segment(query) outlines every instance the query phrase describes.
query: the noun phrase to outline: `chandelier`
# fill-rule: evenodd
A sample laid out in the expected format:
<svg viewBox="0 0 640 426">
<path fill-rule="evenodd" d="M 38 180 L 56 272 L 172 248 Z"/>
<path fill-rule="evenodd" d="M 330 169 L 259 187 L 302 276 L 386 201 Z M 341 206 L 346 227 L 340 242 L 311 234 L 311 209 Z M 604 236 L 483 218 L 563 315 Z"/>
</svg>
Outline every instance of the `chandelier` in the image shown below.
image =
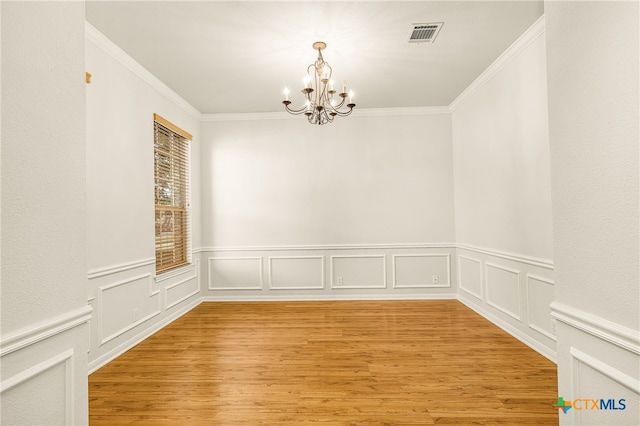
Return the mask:
<svg viewBox="0 0 640 426">
<path fill-rule="evenodd" d="M 322 125 L 333 122 L 335 116 L 346 116 L 350 115 L 356 105 L 353 102 L 353 91 L 347 92 L 346 82 L 342 82 L 342 91 L 338 94 L 334 87 L 334 83 L 332 77 L 332 69 L 330 65 L 324 61 L 322 54 L 322 50 L 326 48 L 326 43 L 319 41 L 313 44 L 313 49 L 318 51 L 318 58 L 314 63 L 309 65 L 307 69 L 307 75 L 304 80 L 305 87 L 301 91 L 306 100 L 303 106 L 299 109 L 290 108 L 289 89 L 285 88 L 284 92 L 285 96 L 283 103 L 287 112 L 296 115 L 305 114 L 310 124 Z M 345 109 L 341 109 L 345 104 L 348 96 L 349 99 Z M 334 97 L 337 93 L 338 98 Z"/>
</svg>

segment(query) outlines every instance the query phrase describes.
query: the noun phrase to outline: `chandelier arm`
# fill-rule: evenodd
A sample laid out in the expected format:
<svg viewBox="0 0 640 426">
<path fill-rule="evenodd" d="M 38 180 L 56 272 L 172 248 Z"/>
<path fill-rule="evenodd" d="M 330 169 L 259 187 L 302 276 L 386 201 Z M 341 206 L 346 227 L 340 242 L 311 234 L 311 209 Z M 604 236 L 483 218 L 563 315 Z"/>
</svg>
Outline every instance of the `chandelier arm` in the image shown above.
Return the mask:
<svg viewBox="0 0 640 426">
<path fill-rule="evenodd" d="M 285 110 L 290 113 L 294 115 L 299 115 L 303 113 L 307 110 L 307 109 L 306 105 L 299 109 L 294 109 L 290 108 L 286 103 L 285 106 Z M 284 101 L 283 104 L 285 103 Z"/>
<path fill-rule="evenodd" d="M 344 105 L 345 101 L 345 98 L 343 97 L 340 103 L 334 106 L 331 106 L 330 102 L 329 104 L 330 106 L 332 111 L 334 111 L 338 112 L 340 108 Z"/>
<path fill-rule="evenodd" d="M 349 115 L 353 112 L 353 108 L 350 108 L 349 111 L 335 111 L 336 115 L 342 117 L 348 116 Z"/>
</svg>

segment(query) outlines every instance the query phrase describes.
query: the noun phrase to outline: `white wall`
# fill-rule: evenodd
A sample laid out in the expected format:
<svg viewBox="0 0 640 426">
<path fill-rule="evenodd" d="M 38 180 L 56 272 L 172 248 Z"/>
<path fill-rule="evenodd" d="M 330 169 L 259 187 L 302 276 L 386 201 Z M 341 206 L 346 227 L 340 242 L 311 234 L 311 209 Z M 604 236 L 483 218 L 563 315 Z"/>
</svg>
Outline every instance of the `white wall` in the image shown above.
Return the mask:
<svg viewBox="0 0 640 426">
<path fill-rule="evenodd" d="M 625 398 L 627 407 L 624 411 L 571 411 L 560 417 L 563 424 L 640 424 L 640 346 L 639 147 L 639 6 L 637 2 L 552 2 L 546 2 L 550 141 L 556 285 L 557 289 L 553 312 L 558 321 L 558 357 L 559 393 L 569 400 L 577 398 Z M 606 30 L 594 32 L 594 27 Z"/>
<path fill-rule="evenodd" d="M 452 104 L 452 129 L 455 189 L 455 212 L 459 297 L 463 302 L 550 358 L 555 360 L 555 333 L 552 326 L 549 306 L 554 297 L 551 209 L 544 17 L 527 31 L 471 85 Z"/>
<path fill-rule="evenodd" d="M 91 324 L 90 370 L 95 369 L 197 303 L 200 289 L 199 274 L 199 257 L 195 256 L 193 265 L 155 278 L 153 113 L 157 113 L 193 135 L 192 148 L 192 225 L 193 247 L 200 246 L 200 172 L 199 113 L 87 23 L 86 60 L 87 70 L 92 73 L 92 82 L 87 88 L 87 206 L 88 222 L 87 261 L 89 278 L 88 299 L 94 310 L 95 319 Z"/>
<path fill-rule="evenodd" d="M 86 305 L 86 258 L 85 122 L 84 41 L 84 4 L 80 2 L 1 2 L 2 56 L 2 220 L 1 370 L 2 424 L 87 424 L 87 324 L 91 310 Z"/>
<path fill-rule="evenodd" d="M 324 244 L 368 244 L 450 242 L 454 240 L 450 130 L 450 114 L 361 117 L 338 118 L 333 124 L 312 127 L 302 116 L 294 119 L 214 122 L 204 122 L 202 131 L 203 209 L 203 246 L 319 245 Z"/>
<path fill-rule="evenodd" d="M 486 74 L 461 96 L 454 106 L 452 117 L 454 155 L 456 234 L 457 242 L 464 244 L 545 259 L 552 259 L 551 198 L 550 191 L 546 80 L 544 21 L 540 21 L 520 43 L 511 55 L 506 55 L 489 70 L 490 76 Z"/>
<path fill-rule="evenodd" d="M 455 297 L 454 278 L 449 271 L 454 240 L 452 161 L 450 137 L 450 115 L 444 110 L 433 114 L 403 115 L 352 116 L 325 126 L 312 126 L 302 117 L 277 119 L 230 121 L 206 121 L 202 123 L 203 263 L 206 260 L 208 293 L 210 298 L 304 298 L 435 297 Z"/>
</svg>

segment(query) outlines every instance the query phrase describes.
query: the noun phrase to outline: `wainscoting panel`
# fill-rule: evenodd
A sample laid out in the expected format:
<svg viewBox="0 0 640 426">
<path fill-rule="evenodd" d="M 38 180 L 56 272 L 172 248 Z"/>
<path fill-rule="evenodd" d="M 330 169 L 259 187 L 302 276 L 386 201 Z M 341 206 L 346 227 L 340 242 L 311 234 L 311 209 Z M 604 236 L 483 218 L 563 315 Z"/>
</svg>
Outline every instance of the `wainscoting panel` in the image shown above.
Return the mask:
<svg viewBox="0 0 640 426">
<path fill-rule="evenodd" d="M 512 269 L 485 261 L 486 303 L 518 321 L 521 321 L 521 312 L 520 279 L 521 271 Z"/>
<path fill-rule="evenodd" d="M 99 341 L 102 345 L 116 338 L 160 313 L 160 291 L 153 289 L 153 282 L 151 273 L 144 274 L 99 287 L 97 296 L 99 315 Z"/>
<path fill-rule="evenodd" d="M 324 289 L 324 256 L 269 256 L 268 285 L 270 290 L 289 290 Z"/>
<path fill-rule="evenodd" d="M 208 257 L 208 290 L 262 290 L 263 286 L 262 257 Z"/>
<path fill-rule="evenodd" d="M 208 286 L 204 291 L 203 300 L 319 300 L 339 299 L 343 300 L 366 299 L 450 299 L 456 297 L 456 271 L 451 269 L 455 253 L 455 246 L 448 243 L 438 244 L 397 244 L 240 247 L 206 247 L 201 249 L 202 256 L 208 260 L 207 275 Z"/>
<path fill-rule="evenodd" d="M 574 402 L 574 407 L 565 414 L 560 414 L 560 425 L 640 425 L 640 331 L 613 322 L 609 320 L 558 302 L 553 302 L 551 306 L 552 315 L 555 320 L 559 345 L 558 350 L 558 367 L 559 393 L 565 400 Z M 605 400 L 598 409 L 588 409 L 583 400 Z M 579 407 L 575 407 L 576 400 L 580 400 Z"/>
<path fill-rule="evenodd" d="M 422 254 L 399 254 L 393 255 L 393 288 L 428 288 L 451 287 L 450 260 L 450 254 Z"/>
<path fill-rule="evenodd" d="M 554 284 L 553 280 L 535 275 L 527 274 L 526 279 L 527 296 L 526 299 L 526 310 L 528 314 L 528 321 L 527 325 L 532 329 L 546 337 L 555 341 L 556 337 L 553 330 L 550 306 L 554 299 Z"/>
<path fill-rule="evenodd" d="M 331 289 L 373 289 L 386 288 L 386 259 L 385 255 L 341 255 L 337 256 L 331 256 L 330 260 L 331 278 Z"/>
<path fill-rule="evenodd" d="M 459 289 L 480 300 L 483 300 L 482 291 L 482 263 L 480 260 L 466 256 L 458 255 L 458 265 L 459 269 L 458 273 L 459 281 Z"/>
<path fill-rule="evenodd" d="M 610 364 L 594 357 L 572 346 L 569 351 L 570 359 L 570 370 L 572 377 L 572 399 L 606 400 L 605 411 L 598 403 L 598 410 L 591 410 L 592 406 L 587 402 L 574 408 L 574 424 L 585 425 L 601 425 L 605 424 L 628 425 L 637 425 L 640 414 L 640 381 L 619 370 Z"/>
<path fill-rule="evenodd" d="M 0 364 L 2 368 L 0 387 L 0 396 L 2 403 L 0 414 L 0 424 L 30 425 L 49 424 L 69 425 L 86 423 L 87 413 L 87 391 L 86 387 L 88 322 L 91 317 L 91 309 L 85 306 L 1 336 L 0 343 Z M 26 406 L 24 401 L 33 401 L 35 405 Z"/>
<path fill-rule="evenodd" d="M 553 264 L 543 259 L 529 258 L 518 254 L 506 253 L 465 245 L 458 245 L 457 249 L 459 289 L 458 296 L 460 301 L 543 355 L 555 362 L 556 358 L 556 350 L 555 333 L 552 326 L 549 306 L 553 300 L 554 295 L 552 275 L 553 271 Z"/>
<path fill-rule="evenodd" d="M 192 297 L 200 294 L 201 290 L 201 283 L 199 271 L 200 269 L 200 259 L 195 259 L 192 266 L 181 274 L 177 275 L 178 281 L 166 286 L 165 289 L 165 310 L 173 307 L 187 300 Z"/>
<path fill-rule="evenodd" d="M 30 424 L 74 424 L 73 414 L 74 416 L 73 350 L 68 350 L 29 368 L 17 375 L 2 381 L 1 387 L 2 403 L 2 424 L 23 424 L 26 418 L 24 413 L 14 412 L 11 407 L 21 407 L 21 401 L 30 400 L 38 402 L 37 409 L 31 410 L 29 417 Z"/>
<path fill-rule="evenodd" d="M 199 253 L 193 253 L 193 263 L 156 276 L 155 271 L 155 262 L 149 259 L 130 262 L 89 271 L 89 292 L 88 303 L 94 310 L 94 318 L 90 323 L 89 373 L 94 371 L 195 306 L 199 303 L 202 290 L 201 283 L 201 257 Z"/>
</svg>

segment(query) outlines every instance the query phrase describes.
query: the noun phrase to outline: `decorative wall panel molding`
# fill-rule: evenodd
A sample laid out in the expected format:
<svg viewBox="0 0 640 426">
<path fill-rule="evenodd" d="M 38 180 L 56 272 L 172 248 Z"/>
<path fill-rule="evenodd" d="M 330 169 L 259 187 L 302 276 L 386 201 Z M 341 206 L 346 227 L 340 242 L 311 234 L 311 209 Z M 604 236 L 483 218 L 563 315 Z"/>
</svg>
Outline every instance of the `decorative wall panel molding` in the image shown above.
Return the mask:
<svg viewBox="0 0 640 426">
<path fill-rule="evenodd" d="M 637 330 L 633 330 L 607 320 L 598 316 L 585 312 L 564 304 L 554 301 L 551 305 L 551 315 L 556 319 L 566 324 L 635 354 L 640 356 L 640 334 Z"/>
<path fill-rule="evenodd" d="M 0 395 L 6 392 L 23 386 L 49 371 L 59 366 L 63 368 L 64 372 L 64 382 L 58 385 L 64 390 L 64 422 L 69 425 L 76 424 L 76 419 L 74 419 L 75 396 L 74 375 L 74 349 L 69 349 L 61 353 L 28 368 L 15 375 L 0 382 Z M 5 398 L 3 405 L 3 410 L 9 409 Z"/>
<path fill-rule="evenodd" d="M 612 401 L 608 404 L 617 405 L 618 410 L 586 410 L 576 407 L 568 412 L 571 424 L 582 424 L 633 425 L 638 424 L 638 411 L 640 400 L 640 381 L 624 373 L 612 365 L 601 360 L 574 347 L 570 347 L 569 352 L 570 394 L 570 398 L 578 399 L 591 398 L 595 397 Z M 625 400 L 625 409 L 621 410 L 620 398 Z M 606 357 L 611 360 L 616 357 Z"/>
<path fill-rule="evenodd" d="M 88 278 L 93 279 L 105 276 L 138 268 L 155 264 L 155 258 L 148 258 L 119 264 L 97 269 L 90 270 L 88 273 Z"/>
<path fill-rule="evenodd" d="M 153 281 L 151 272 L 99 287 L 97 297 L 99 315 L 98 320 L 98 336 L 99 344 L 103 345 L 159 314 L 161 311 L 160 290 L 153 290 Z M 150 303 L 149 307 L 156 308 L 145 313 L 149 306 L 139 306 L 138 302 L 143 301 L 145 292 L 147 302 L 155 300 L 155 306 Z M 146 291 L 141 287 L 140 282 L 146 284 Z M 131 319 L 126 318 L 130 312 Z M 141 312 L 140 308 L 147 308 Z M 127 308 L 132 309 L 123 312 Z"/>
<path fill-rule="evenodd" d="M 379 289 L 387 287 L 386 280 L 386 255 L 336 255 L 330 257 L 330 271 L 331 289 Z"/>
<path fill-rule="evenodd" d="M 555 341 L 556 340 L 551 323 L 551 312 L 550 305 L 554 299 L 554 281 L 544 277 L 530 274 L 526 274 L 526 296 L 527 326 L 539 333 Z"/>
<path fill-rule="evenodd" d="M 198 259 L 193 262 L 193 267 L 187 271 L 193 274 L 184 278 L 179 281 L 166 286 L 164 289 L 165 293 L 165 310 L 169 309 L 200 293 L 201 289 L 200 268 L 200 262 Z M 195 289 L 181 296 L 180 293 L 185 288 L 189 289 L 190 285 L 196 288 Z M 175 293 L 177 294 L 176 299 L 171 300 L 172 296 L 170 296 Z"/>
<path fill-rule="evenodd" d="M 451 287 L 450 260 L 450 255 L 446 253 L 429 254 L 425 253 L 419 253 L 415 254 L 393 254 L 393 288 L 436 288 Z"/>
<path fill-rule="evenodd" d="M 202 302 L 202 298 L 198 298 L 185 305 L 180 306 L 171 312 L 167 312 L 167 315 L 161 318 L 157 322 L 150 324 L 147 328 L 143 328 L 134 336 L 126 338 L 126 340 L 118 339 L 114 342 L 116 346 L 107 351 L 100 354 L 89 361 L 88 368 L 89 374 L 97 370 L 112 360 L 116 358 L 145 339 L 197 306 Z"/>
<path fill-rule="evenodd" d="M 199 249 L 202 252 L 233 252 L 237 251 L 244 252 L 277 251 L 283 252 L 294 251 L 320 251 L 357 250 L 377 250 L 388 249 L 392 250 L 421 249 L 433 249 L 440 248 L 453 249 L 457 246 L 453 243 L 391 243 L 387 244 L 342 244 L 320 245 L 284 245 L 262 246 L 248 246 L 226 247 L 219 246 L 203 247 Z"/>
<path fill-rule="evenodd" d="M 469 250 L 466 246 L 457 248 L 459 300 L 473 309 L 486 318 L 549 359 L 556 362 L 557 353 L 554 335 L 549 314 L 549 305 L 553 300 L 553 292 L 545 291 L 548 282 L 552 283 L 551 277 L 552 269 L 550 265 L 532 261 L 521 256 L 506 256 L 502 253 L 496 256 L 493 251 Z M 478 257 L 467 255 L 471 251 Z M 528 277 L 525 283 L 521 277 Z"/>
<path fill-rule="evenodd" d="M 485 262 L 485 269 L 486 303 L 507 315 L 521 322 L 521 310 L 520 277 L 521 271 L 509 268 L 496 264 Z"/>
<path fill-rule="evenodd" d="M 458 270 L 459 288 L 465 292 L 480 300 L 483 300 L 482 289 L 483 288 L 482 281 L 482 264 L 481 260 L 461 255 L 458 255 Z"/>
<path fill-rule="evenodd" d="M 0 356 L 4 356 L 14 351 L 19 350 L 43 340 L 47 339 L 61 333 L 88 322 L 92 316 L 92 309 L 89 305 L 81 308 L 47 320 L 42 322 L 37 323 L 2 336 L 0 342 Z"/>
<path fill-rule="evenodd" d="M 189 264 L 163 273 L 159 275 L 155 275 L 154 279 L 156 283 L 160 283 L 185 274 L 197 274 L 199 260 L 197 259 Z"/>
<path fill-rule="evenodd" d="M 268 288 L 271 290 L 299 290 L 324 289 L 324 256 L 270 256 L 268 264 Z"/>
<path fill-rule="evenodd" d="M 573 389 L 577 392 L 573 392 L 573 395 L 579 395 L 578 391 L 580 380 L 580 370 L 579 366 L 582 364 L 586 365 L 606 377 L 638 395 L 640 395 L 640 381 L 624 373 L 610 365 L 572 346 L 569 351 L 571 358 L 571 368 L 573 380 Z"/>
<path fill-rule="evenodd" d="M 208 257 L 208 290 L 263 290 L 263 281 L 262 266 L 263 262 L 262 257 Z"/>
<path fill-rule="evenodd" d="M 550 260 L 527 256 L 480 247 L 464 244 L 456 244 L 456 248 L 475 252 L 503 259 L 512 261 L 523 264 L 540 267 L 541 268 L 553 270 L 554 268 L 553 262 Z"/>
</svg>

